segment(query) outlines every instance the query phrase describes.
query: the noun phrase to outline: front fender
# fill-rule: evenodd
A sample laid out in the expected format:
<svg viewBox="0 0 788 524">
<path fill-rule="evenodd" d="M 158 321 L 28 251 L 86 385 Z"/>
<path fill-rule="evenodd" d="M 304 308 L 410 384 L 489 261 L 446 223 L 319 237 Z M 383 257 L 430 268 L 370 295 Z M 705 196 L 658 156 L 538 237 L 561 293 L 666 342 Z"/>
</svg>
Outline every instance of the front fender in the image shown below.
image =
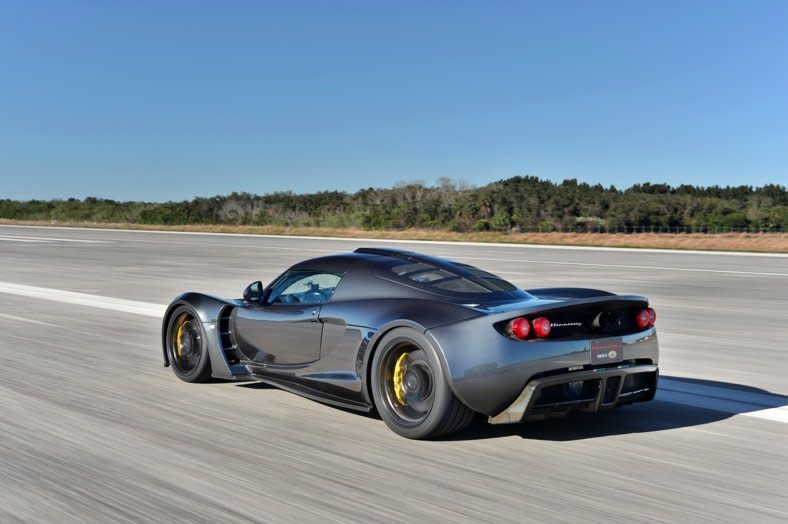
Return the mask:
<svg viewBox="0 0 788 524">
<path fill-rule="evenodd" d="M 161 337 L 163 362 L 165 367 L 170 365 L 166 347 L 167 326 L 174 310 L 181 305 L 187 305 L 193 309 L 202 323 L 206 335 L 211 363 L 215 374 L 228 366 L 222 354 L 216 330 L 216 323 L 221 310 L 229 305 L 239 306 L 243 304 L 243 301 L 228 300 L 195 292 L 187 292 L 175 298 L 166 309 L 162 322 Z"/>
</svg>

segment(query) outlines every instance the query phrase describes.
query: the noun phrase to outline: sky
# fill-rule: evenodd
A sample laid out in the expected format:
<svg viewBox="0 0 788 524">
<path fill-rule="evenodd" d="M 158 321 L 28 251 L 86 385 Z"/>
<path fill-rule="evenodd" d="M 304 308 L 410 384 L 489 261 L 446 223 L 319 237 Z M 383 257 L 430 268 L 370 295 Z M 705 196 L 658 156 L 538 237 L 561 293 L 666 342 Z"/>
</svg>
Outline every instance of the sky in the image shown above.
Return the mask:
<svg viewBox="0 0 788 524">
<path fill-rule="evenodd" d="M 419 181 L 432 185 L 442 176 L 478 186 L 517 175 L 531 175 L 559 182 L 568 178 L 622 188 L 640 182 L 706 185 L 788 184 L 788 2 L 778 1 L 476 1 L 210 1 L 0 0 L 0 199 L 101 198 L 162 201 L 231 193 L 347 191 Z"/>
</svg>

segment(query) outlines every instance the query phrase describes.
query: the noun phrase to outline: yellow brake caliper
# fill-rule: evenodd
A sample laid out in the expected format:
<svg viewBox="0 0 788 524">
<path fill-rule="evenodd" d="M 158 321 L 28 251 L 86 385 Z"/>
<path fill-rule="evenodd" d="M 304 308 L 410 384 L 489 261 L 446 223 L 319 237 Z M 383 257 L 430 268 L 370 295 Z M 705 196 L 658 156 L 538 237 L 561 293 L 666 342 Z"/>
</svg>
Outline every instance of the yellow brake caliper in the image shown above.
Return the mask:
<svg viewBox="0 0 788 524">
<path fill-rule="evenodd" d="M 395 395 L 399 404 L 406 405 L 404 388 L 403 383 L 404 376 L 407 369 L 407 364 L 405 363 L 408 353 L 403 353 L 397 360 L 395 364 L 393 379 Z"/>
<path fill-rule="evenodd" d="M 181 359 L 183 358 L 182 348 L 183 350 L 183 333 L 185 327 L 188 323 L 186 315 L 183 315 L 179 322 L 176 340 L 176 350 L 178 358 Z"/>
</svg>

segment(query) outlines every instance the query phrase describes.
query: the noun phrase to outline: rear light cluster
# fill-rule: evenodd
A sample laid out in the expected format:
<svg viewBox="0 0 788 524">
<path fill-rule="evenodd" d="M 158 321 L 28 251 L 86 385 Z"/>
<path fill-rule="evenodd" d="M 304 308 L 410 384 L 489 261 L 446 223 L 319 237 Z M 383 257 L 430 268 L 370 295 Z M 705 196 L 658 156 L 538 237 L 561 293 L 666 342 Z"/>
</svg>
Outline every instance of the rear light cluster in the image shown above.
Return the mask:
<svg viewBox="0 0 788 524">
<path fill-rule="evenodd" d="M 525 340 L 533 333 L 539 338 L 545 338 L 549 336 L 551 329 L 551 322 L 545 317 L 538 317 L 530 321 L 522 316 L 511 321 L 509 325 L 509 330 L 514 338 Z"/>
<path fill-rule="evenodd" d="M 525 318 L 520 317 L 515 319 L 511 321 L 510 326 L 510 331 L 514 337 L 522 340 L 527 339 L 531 332 L 531 325 L 529 321 Z"/>
<path fill-rule="evenodd" d="M 541 316 L 530 320 L 524 317 L 519 317 L 510 321 L 508 325 L 508 334 L 515 339 L 524 340 L 531 338 L 546 338 L 550 336 L 552 328 L 551 322 L 547 317 Z M 656 320 L 656 311 L 652 308 L 646 308 L 638 311 L 635 317 L 635 322 L 639 329 L 644 329 L 653 326 Z M 575 325 L 580 326 L 584 325 L 580 323 L 574 324 L 561 324 L 561 319 L 559 319 L 559 326 Z"/>
<path fill-rule="evenodd" d="M 644 329 L 653 326 L 655 322 L 656 318 L 656 311 L 652 308 L 647 308 L 639 311 L 636 317 L 636 322 L 639 328 Z"/>
</svg>

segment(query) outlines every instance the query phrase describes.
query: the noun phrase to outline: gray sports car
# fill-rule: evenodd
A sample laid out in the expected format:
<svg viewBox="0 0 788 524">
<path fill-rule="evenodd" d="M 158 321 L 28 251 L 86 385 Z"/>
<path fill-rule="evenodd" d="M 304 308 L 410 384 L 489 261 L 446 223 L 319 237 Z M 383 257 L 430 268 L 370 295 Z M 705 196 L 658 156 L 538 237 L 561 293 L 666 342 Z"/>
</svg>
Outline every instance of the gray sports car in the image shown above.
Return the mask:
<svg viewBox="0 0 788 524">
<path fill-rule="evenodd" d="M 258 280 L 247 287 L 242 299 L 228 300 L 191 292 L 177 297 L 165 312 L 162 333 L 164 363 L 183 381 L 196 382 L 212 379 L 259 380 L 325 403 L 367 412 L 375 410 L 392 430 L 407 438 L 429 438 L 462 430 L 480 412 L 493 424 L 536 420 L 580 410 L 592 411 L 655 398 L 658 374 L 658 348 L 654 312 L 645 297 L 617 295 L 599 290 L 577 288 L 519 289 L 500 277 L 462 263 L 402 250 L 363 247 L 354 252 L 316 258 L 295 264 L 265 288 Z"/>
</svg>

